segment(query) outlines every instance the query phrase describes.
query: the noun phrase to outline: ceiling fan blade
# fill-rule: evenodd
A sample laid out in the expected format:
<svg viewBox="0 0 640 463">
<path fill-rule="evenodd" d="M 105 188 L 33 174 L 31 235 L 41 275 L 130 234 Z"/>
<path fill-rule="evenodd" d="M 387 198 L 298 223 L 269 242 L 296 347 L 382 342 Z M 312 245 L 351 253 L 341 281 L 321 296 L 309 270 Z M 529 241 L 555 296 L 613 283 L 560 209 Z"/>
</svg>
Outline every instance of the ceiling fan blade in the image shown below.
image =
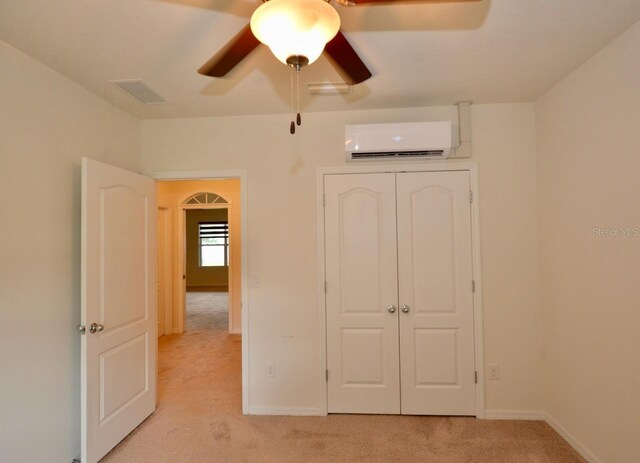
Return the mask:
<svg viewBox="0 0 640 463">
<path fill-rule="evenodd" d="M 387 4 L 409 2 L 432 3 L 452 3 L 467 2 L 471 2 L 482 1 L 480 0 L 336 0 L 340 3 L 347 6 L 369 5 L 372 4 Z"/>
<path fill-rule="evenodd" d="M 349 43 L 340 30 L 337 34 L 325 47 L 325 51 L 335 65 L 338 71 L 343 77 L 348 84 L 354 85 L 362 82 L 370 78 L 372 74 Z"/>
<path fill-rule="evenodd" d="M 250 25 L 247 25 L 232 39 L 228 42 L 226 46 L 222 49 L 202 66 L 197 73 L 212 77 L 223 77 L 255 49 L 260 42 L 258 40 L 251 31 Z"/>
</svg>

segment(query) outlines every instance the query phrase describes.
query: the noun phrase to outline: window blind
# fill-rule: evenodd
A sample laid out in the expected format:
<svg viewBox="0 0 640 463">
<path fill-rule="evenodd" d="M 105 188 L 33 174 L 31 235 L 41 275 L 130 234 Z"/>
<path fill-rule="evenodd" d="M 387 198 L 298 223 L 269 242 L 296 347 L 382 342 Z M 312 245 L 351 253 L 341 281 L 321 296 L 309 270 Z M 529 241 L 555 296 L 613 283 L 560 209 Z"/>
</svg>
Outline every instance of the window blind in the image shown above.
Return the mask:
<svg viewBox="0 0 640 463">
<path fill-rule="evenodd" d="M 199 223 L 199 239 L 208 238 L 228 238 L 228 223 Z"/>
</svg>

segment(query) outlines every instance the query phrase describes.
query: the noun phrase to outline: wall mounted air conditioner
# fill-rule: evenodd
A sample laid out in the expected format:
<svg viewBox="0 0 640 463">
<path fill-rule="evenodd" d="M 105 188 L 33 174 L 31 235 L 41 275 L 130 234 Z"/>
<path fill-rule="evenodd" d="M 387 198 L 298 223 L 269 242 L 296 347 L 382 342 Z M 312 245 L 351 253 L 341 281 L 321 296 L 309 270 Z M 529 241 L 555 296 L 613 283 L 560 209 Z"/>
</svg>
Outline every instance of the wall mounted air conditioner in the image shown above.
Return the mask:
<svg viewBox="0 0 640 463">
<path fill-rule="evenodd" d="M 347 162 L 366 160 L 433 159 L 446 159 L 452 152 L 452 125 L 451 121 L 436 122 L 351 125 L 345 126 L 345 146 Z"/>
</svg>

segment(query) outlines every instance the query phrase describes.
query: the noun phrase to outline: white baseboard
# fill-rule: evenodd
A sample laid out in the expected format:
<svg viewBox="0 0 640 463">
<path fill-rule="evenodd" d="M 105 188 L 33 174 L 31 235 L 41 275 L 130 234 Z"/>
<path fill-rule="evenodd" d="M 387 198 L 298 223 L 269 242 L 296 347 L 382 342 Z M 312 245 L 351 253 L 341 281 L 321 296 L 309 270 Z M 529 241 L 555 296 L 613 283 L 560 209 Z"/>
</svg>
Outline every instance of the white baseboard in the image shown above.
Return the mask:
<svg viewBox="0 0 640 463">
<path fill-rule="evenodd" d="M 519 410 L 487 409 L 485 412 L 485 419 L 506 420 L 543 420 L 566 441 L 585 459 L 590 463 L 602 463 L 588 448 L 565 428 L 554 418 L 544 411 L 532 410 Z"/>
<path fill-rule="evenodd" d="M 485 419 L 502 420 L 545 420 L 545 414 L 543 411 L 535 410 L 517 410 L 491 409 L 487 409 L 485 412 Z"/>
<path fill-rule="evenodd" d="M 588 463 L 602 463 L 587 447 L 565 428 L 554 418 L 546 412 L 545 415 L 545 421 L 583 457 Z"/>
<path fill-rule="evenodd" d="M 320 408 L 292 407 L 263 406 L 262 406 L 253 406 L 249 408 L 249 414 L 254 415 L 269 415 L 292 416 L 323 416 L 325 415 Z"/>
</svg>

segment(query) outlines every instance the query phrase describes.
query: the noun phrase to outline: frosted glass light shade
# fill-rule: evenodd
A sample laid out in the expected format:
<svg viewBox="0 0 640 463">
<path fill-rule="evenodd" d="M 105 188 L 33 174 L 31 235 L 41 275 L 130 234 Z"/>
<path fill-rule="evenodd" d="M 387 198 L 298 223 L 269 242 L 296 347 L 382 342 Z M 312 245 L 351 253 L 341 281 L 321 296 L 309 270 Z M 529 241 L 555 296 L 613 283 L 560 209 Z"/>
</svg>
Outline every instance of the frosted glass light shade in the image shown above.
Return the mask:
<svg viewBox="0 0 640 463">
<path fill-rule="evenodd" d="M 250 22 L 251 30 L 258 40 L 268 46 L 277 59 L 286 64 L 289 57 L 299 55 L 306 57 L 310 64 L 318 59 L 327 43 L 337 34 L 340 26 L 340 18 L 335 9 L 323 0 L 269 0 L 261 5 L 253 14 Z"/>
</svg>

